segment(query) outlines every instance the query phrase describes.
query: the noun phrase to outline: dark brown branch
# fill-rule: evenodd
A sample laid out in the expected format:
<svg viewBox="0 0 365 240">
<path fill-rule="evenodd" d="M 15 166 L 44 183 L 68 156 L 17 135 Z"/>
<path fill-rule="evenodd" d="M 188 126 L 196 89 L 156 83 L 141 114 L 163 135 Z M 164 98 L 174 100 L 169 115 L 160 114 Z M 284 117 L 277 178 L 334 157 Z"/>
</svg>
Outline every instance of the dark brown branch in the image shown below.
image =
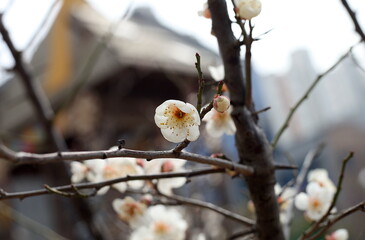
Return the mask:
<svg viewBox="0 0 365 240">
<path fill-rule="evenodd" d="M 275 169 L 270 146 L 264 133 L 256 124 L 254 118 L 249 110 L 245 107 L 246 92 L 240 58 L 240 44 L 234 35 L 231 26 L 231 22 L 228 15 L 226 2 L 223 0 L 208 0 L 209 7 L 212 17 L 212 26 L 213 32 L 217 38 L 220 51 L 225 70 L 225 81 L 229 90 L 233 108 L 232 117 L 235 123 L 237 130 L 235 138 L 238 154 L 240 159 L 240 163 L 253 167 L 255 173 L 250 176 L 244 176 L 255 207 L 257 219 L 257 235 L 260 240 L 284 240 L 284 237 L 279 218 L 279 210 L 275 192 L 274 193 L 275 177 Z"/>
<path fill-rule="evenodd" d="M 165 173 L 145 175 L 135 175 L 123 177 L 105 181 L 94 183 L 81 183 L 62 186 L 54 187 L 50 187 L 43 189 L 28 191 L 12 193 L 5 192 L 3 189 L 0 189 L 0 200 L 11 199 L 23 199 L 29 197 L 51 194 L 57 194 L 57 191 L 60 192 L 77 193 L 74 195 L 79 197 L 80 193 L 75 191 L 76 188 L 78 191 L 84 189 L 94 189 L 98 190 L 103 187 L 112 185 L 116 183 L 125 182 L 135 180 L 147 180 L 168 178 L 179 177 L 185 177 L 187 178 L 216 173 L 222 173 L 226 171 L 224 169 L 208 168 L 209 169 L 204 169 L 192 171 L 179 172 L 169 173 Z M 58 194 L 64 196 L 67 194 Z M 68 197 L 72 195 L 66 196 Z"/>
<path fill-rule="evenodd" d="M 38 164 L 63 161 L 82 161 L 92 159 L 102 159 L 120 157 L 130 157 L 147 159 L 166 158 L 178 158 L 200 163 L 207 164 L 235 171 L 244 175 L 249 175 L 253 174 L 253 170 L 251 167 L 225 160 L 217 158 L 186 152 L 175 152 L 175 150 L 161 151 L 142 151 L 126 149 L 115 150 L 99 151 L 68 152 L 59 152 L 43 154 L 39 154 L 22 152 L 14 152 L 0 143 L 0 157 L 8 160 L 16 164 Z"/>
<path fill-rule="evenodd" d="M 351 9 L 347 1 L 348 0 L 341 0 L 342 3 L 349 15 L 350 16 L 353 23 L 355 27 L 355 31 L 358 33 L 364 43 L 365 41 L 365 35 L 356 17 L 356 13 Z"/>
<path fill-rule="evenodd" d="M 255 221 L 235 213 L 220 207 L 208 202 L 198 200 L 175 195 L 166 195 L 159 192 L 159 195 L 171 200 L 175 200 L 177 203 L 187 205 L 194 206 L 211 210 L 220 214 L 232 220 L 237 221 L 247 226 L 252 227 L 254 226 L 255 222 Z"/>
</svg>

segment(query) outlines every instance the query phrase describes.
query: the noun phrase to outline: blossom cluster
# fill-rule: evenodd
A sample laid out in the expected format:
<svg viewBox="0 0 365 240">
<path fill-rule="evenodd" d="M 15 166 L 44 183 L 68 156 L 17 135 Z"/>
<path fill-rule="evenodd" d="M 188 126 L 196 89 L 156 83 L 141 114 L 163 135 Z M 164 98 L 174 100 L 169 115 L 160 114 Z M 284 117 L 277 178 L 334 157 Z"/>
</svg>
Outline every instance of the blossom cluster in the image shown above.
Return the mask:
<svg viewBox="0 0 365 240">
<path fill-rule="evenodd" d="M 149 161 L 142 159 L 123 157 L 119 158 L 99 159 L 88 160 L 83 162 L 71 162 L 71 168 L 72 176 L 71 180 L 74 184 L 85 180 L 91 182 L 100 182 L 128 176 L 148 174 L 154 174 L 164 172 L 170 172 L 183 171 L 184 169 L 185 160 L 170 158 L 156 159 Z M 180 177 L 176 178 L 163 179 L 156 181 L 156 185 L 160 191 L 166 194 L 172 194 L 172 189 L 182 187 L 185 183 L 187 179 Z M 115 183 L 111 186 L 120 192 L 125 192 L 128 188 L 137 189 L 146 188 L 150 186 L 144 180 L 134 180 L 132 181 Z M 104 194 L 109 190 L 110 186 L 105 186 L 98 191 L 98 194 Z"/>
<path fill-rule="evenodd" d="M 332 181 L 328 176 L 328 172 L 324 169 L 316 169 L 309 172 L 307 177 L 308 183 L 306 188 L 306 192 L 302 192 L 298 194 L 295 198 L 295 206 L 300 210 L 305 211 L 305 215 L 309 220 L 314 221 L 318 221 L 328 210 L 330 206 L 336 191 L 336 187 Z"/>
<path fill-rule="evenodd" d="M 131 240 L 181 240 L 185 239 L 185 234 L 187 227 L 187 222 L 183 219 L 181 213 L 174 208 L 162 205 L 148 206 L 149 202 L 143 201 L 137 201 L 130 197 L 126 197 L 123 199 L 115 199 L 112 204 L 114 209 L 121 220 L 129 224 L 133 231 L 130 237 Z"/>
</svg>

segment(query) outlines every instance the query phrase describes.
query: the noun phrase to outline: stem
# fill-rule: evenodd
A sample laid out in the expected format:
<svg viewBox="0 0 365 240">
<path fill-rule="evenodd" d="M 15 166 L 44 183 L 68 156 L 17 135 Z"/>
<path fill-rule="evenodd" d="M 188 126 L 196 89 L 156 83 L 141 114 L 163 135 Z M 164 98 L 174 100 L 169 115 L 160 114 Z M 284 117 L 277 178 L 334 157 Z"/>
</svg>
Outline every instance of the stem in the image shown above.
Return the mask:
<svg viewBox="0 0 365 240">
<path fill-rule="evenodd" d="M 291 120 L 294 114 L 305 100 L 309 97 L 310 93 L 314 90 L 315 86 L 320 82 L 320 80 L 334 70 L 351 52 L 354 46 L 352 46 L 345 54 L 336 61 L 336 63 L 323 73 L 317 76 L 317 77 L 312 83 L 309 87 L 304 94 L 290 110 L 283 124 L 279 129 L 277 133 L 274 137 L 271 143 L 271 146 L 273 150 L 275 149 L 280 139 L 280 138 L 284 132 L 288 127 Z"/>
<path fill-rule="evenodd" d="M 21 192 L 11 193 L 6 192 L 0 188 L 0 200 L 11 199 L 23 199 L 29 197 L 44 195 L 52 194 L 56 194 L 67 197 L 71 197 L 73 193 L 77 193 L 72 196 L 81 197 L 87 196 L 87 194 L 80 194 L 79 190 L 84 189 L 94 189 L 98 190 L 103 187 L 112 185 L 117 183 L 130 181 L 137 180 L 144 180 L 161 179 L 179 177 L 185 177 L 187 178 L 216 173 L 223 173 L 226 171 L 223 169 L 210 168 L 206 169 L 196 170 L 182 172 L 166 173 L 155 174 L 145 175 L 135 175 L 123 177 L 105 181 L 73 184 L 55 187 L 50 187 L 46 184 L 45 189 L 41 189 Z"/>
</svg>

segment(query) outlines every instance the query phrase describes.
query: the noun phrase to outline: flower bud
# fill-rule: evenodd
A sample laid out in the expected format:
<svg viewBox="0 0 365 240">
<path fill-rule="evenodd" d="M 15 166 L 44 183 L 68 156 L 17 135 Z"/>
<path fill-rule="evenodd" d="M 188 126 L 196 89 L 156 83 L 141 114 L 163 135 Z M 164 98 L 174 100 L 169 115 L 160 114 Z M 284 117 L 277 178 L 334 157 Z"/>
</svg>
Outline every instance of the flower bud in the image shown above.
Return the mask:
<svg viewBox="0 0 365 240">
<path fill-rule="evenodd" d="M 213 102 L 213 106 L 216 111 L 222 113 L 226 111 L 230 106 L 230 99 L 228 97 L 220 95 L 218 95 L 214 97 Z"/>
<path fill-rule="evenodd" d="M 259 15 L 261 11 L 262 5 L 260 1 L 261 0 L 236 0 L 235 3 L 237 8 L 237 12 L 238 16 L 242 19 L 249 20 Z"/>
<path fill-rule="evenodd" d="M 205 3 L 203 7 L 203 10 L 199 11 L 198 14 L 200 16 L 204 17 L 208 19 L 211 19 L 211 13 L 210 11 L 207 3 Z"/>
</svg>

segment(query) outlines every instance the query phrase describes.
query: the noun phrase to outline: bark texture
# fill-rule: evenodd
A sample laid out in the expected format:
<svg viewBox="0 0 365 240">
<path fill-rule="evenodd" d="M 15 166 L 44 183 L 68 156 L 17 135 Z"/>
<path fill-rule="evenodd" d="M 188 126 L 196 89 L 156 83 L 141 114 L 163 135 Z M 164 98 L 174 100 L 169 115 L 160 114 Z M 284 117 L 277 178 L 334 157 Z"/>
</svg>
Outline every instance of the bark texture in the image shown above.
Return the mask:
<svg viewBox="0 0 365 240">
<path fill-rule="evenodd" d="M 231 24 L 228 14 L 225 0 L 208 0 L 210 10 L 212 17 L 212 30 L 217 38 L 219 47 L 225 70 L 225 81 L 229 89 L 233 107 L 232 116 L 237 128 L 236 139 L 237 150 L 240 158 L 240 163 L 253 167 L 254 171 L 254 175 L 245 177 L 250 193 L 253 202 L 255 206 L 257 219 L 256 227 L 258 240 L 282 240 L 284 237 L 279 217 L 279 210 L 274 189 L 275 181 L 275 171 L 271 148 L 265 134 L 256 124 L 251 112 L 245 106 L 245 89 L 240 56 L 240 46 L 232 31 Z"/>
</svg>

